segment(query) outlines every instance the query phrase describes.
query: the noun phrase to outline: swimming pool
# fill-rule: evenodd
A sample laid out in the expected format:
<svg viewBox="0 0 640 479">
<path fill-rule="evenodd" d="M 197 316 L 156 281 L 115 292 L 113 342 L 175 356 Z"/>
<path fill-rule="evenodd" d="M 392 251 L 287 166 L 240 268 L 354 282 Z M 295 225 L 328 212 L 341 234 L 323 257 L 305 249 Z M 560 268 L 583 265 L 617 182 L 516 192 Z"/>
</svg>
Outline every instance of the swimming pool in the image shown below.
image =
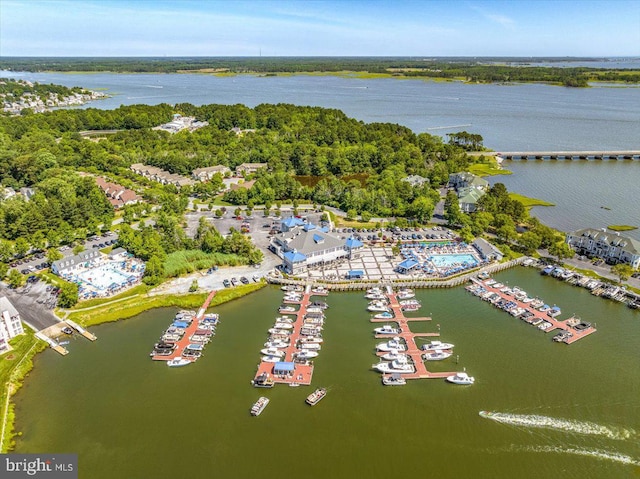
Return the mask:
<svg viewBox="0 0 640 479">
<path fill-rule="evenodd" d="M 109 288 L 112 284 L 125 285 L 131 276 L 115 268 L 110 264 L 104 264 L 79 273 L 77 275 L 81 280 L 87 283 L 96 289 L 103 291 Z"/>
<path fill-rule="evenodd" d="M 474 267 L 479 263 L 477 259 L 474 255 L 470 254 L 443 254 L 441 255 L 432 255 L 429 259 L 436 267 L 441 268 L 449 268 L 454 266 L 458 266 L 465 265 L 466 268 Z"/>
</svg>

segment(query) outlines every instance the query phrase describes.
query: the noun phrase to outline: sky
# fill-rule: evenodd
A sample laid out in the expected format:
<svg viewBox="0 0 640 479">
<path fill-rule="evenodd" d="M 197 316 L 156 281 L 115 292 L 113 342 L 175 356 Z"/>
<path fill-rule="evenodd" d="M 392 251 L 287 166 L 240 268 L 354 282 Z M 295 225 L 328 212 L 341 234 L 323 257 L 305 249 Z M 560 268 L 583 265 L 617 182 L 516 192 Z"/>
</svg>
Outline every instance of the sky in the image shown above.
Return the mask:
<svg viewBox="0 0 640 479">
<path fill-rule="evenodd" d="M 254 1 L 212 0 L 0 0 L 0 56 L 411 56 L 640 56 L 640 0 L 476 0 L 306 0 Z"/>
</svg>

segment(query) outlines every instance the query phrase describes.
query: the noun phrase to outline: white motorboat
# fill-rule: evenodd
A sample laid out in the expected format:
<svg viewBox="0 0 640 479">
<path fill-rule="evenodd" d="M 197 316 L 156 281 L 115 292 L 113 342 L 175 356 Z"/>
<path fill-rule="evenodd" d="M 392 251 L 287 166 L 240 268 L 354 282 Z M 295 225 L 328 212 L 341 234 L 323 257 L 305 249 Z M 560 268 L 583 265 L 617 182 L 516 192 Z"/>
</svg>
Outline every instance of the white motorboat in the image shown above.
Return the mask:
<svg viewBox="0 0 640 479">
<path fill-rule="evenodd" d="M 438 350 L 434 350 L 436 351 L 431 351 L 426 353 L 423 355 L 423 359 L 429 361 L 434 361 L 443 360 L 448 358 L 454 353 L 450 352 Z"/>
<path fill-rule="evenodd" d="M 289 343 L 282 340 L 270 340 L 263 344 L 267 348 L 272 348 L 281 349 L 289 347 Z"/>
<path fill-rule="evenodd" d="M 272 356 L 283 357 L 285 354 L 285 352 L 280 350 L 276 348 L 271 347 L 269 348 L 265 348 L 260 351 L 263 355 L 268 356 Z"/>
<path fill-rule="evenodd" d="M 400 306 L 408 306 L 417 305 L 417 306 L 421 305 L 421 302 L 419 300 L 413 299 L 409 299 L 405 300 L 399 301 Z"/>
<path fill-rule="evenodd" d="M 400 330 L 396 328 L 394 328 L 390 325 L 384 325 L 384 326 L 373 329 L 376 334 L 385 334 L 396 335 L 400 334 Z"/>
<path fill-rule="evenodd" d="M 398 352 L 397 350 L 393 350 L 389 352 L 387 352 L 381 356 L 379 357 L 382 359 L 386 361 L 400 360 L 404 359 L 408 359 L 406 354 Z"/>
<path fill-rule="evenodd" d="M 388 376 L 384 376 L 382 377 L 382 381 L 383 385 L 388 386 L 392 386 L 405 385 L 407 380 L 400 375 L 401 374 L 395 373 Z"/>
<path fill-rule="evenodd" d="M 319 344 L 323 343 L 323 338 L 319 337 L 309 336 L 307 337 L 303 337 L 298 340 L 299 344 L 314 343 Z"/>
<path fill-rule="evenodd" d="M 442 341 L 431 341 L 431 342 L 423 345 L 421 349 L 425 351 L 446 350 L 454 348 L 454 344 L 441 342 Z"/>
<path fill-rule="evenodd" d="M 386 373 L 390 374 L 395 373 L 412 373 L 416 371 L 413 365 L 400 360 L 396 360 L 389 362 L 382 362 L 372 365 L 372 368 L 382 373 Z"/>
<path fill-rule="evenodd" d="M 380 343 L 375 347 L 379 351 L 385 352 L 400 351 L 406 351 L 406 346 L 404 345 L 399 337 L 397 337 L 390 340 L 385 343 Z"/>
<path fill-rule="evenodd" d="M 274 324 L 274 328 L 277 329 L 293 329 L 293 324 L 290 323 L 278 322 Z"/>
<path fill-rule="evenodd" d="M 367 293 L 365 296 L 365 298 L 372 300 L 385 300 L 386 298 L 384 293 L 380 292 L 373 292 L 371 293 Z"/>
<path fill-rule="evenodd" d="M 386 303 L 387 302 L 379 301 L 373 301 L 371 302 L 370 302 L 367 309 L 371 312 L 389 312 L 389 308 Z"/>
<path fill-rule="evenodd" d="M 305 402 L 310 405 L 314 406 L 319 402 L 326 396 L 327 390 L 326 388 L 318 388 L 305 399 Z"/>
<path fill-rule="evenodd" d="M 293 357 L 297 359 L 304 360 L 311 359 L 316 357 L 320 354 L 316 351 L 304 350 L 293 354 Z"/>
<path fill-rule="evenodd" d="M 293 318 L 289 316 L 284 315 L 282 316 L 276 317 L 276 322 L 287 323 L 293 323 L 294 321 L 294 319 Z"/>
<path fill-rule="evenodd" d="M 389 312 L 382 312 L 384 313 L 379 313 L 375 315 L 374 314 L 374 319 L 393 319 L 394 317 L 393 313 Z"/>
<path fill-rule="evenodd" d="M 266 355 L 261 357 L 261 361 L 264 362 L 270 363 L 274 363 L 282 361 L 282 357 L 278 356 L 270 355 Z"/>
<path fill-rule="evenodd" d="M 411 299 L 415 297 L 415 293 L 413 290 L 409 289 L 401 289 L 396 295 L 396 297 L 400 300 L 406 300 Z"/>
<path fill-rule="evenodd" d="M 264 410 L 268 404 L 270 400 L 268 398 L 264 397 L 260 397 L 253 405 L 250 412 L 252 416 L 259 416 Z"/>
<path fill-rule="evenodd" d="M 273 328 L 271 328 L 267 331 L 272 335 L 282 336 L 284 335 L 289 336 L 292 332 L 292 331 L 287 329 Z"/>
<path fill-rule="evenodd" d="M 281 287 L 281 290 L 291 292 L 300 292 L 304 291 L 304 287 L 303 286 L 295 285 L 286 285 Z"/>
<path fill-rule="evenodd" d="M 301 344 L 300 345 L 300 349 L 305 350 L 314 351 L 318 351 L 321 349 L 321 345 L 317 343 L 303 343 Z"/>
<path fill-rule="evenodd" d="M 454 375 L 448 376 L 446 379 L 448 382 L 460 385 L 469 385 L 474 384 L 475 378 L 467 375 L 466 372 L 459 372 Z"/>
<path fill-rule="evenodd" d="M 168 361 L 167 362 L 167 366 L 172 367 L 178 367 L 185 366 L 191 364 L 192 361 L 184 358 L 180 356 L 175 358 Z"/>
<path fill-rule="evenodd" d="M 280 312 L 278 313 L 285 314 L 294 313 L 296 312 L 296 308 L 295 307 L 286 305 L 287 306 L 281 306 L 278 311 Z"/>
</svg>

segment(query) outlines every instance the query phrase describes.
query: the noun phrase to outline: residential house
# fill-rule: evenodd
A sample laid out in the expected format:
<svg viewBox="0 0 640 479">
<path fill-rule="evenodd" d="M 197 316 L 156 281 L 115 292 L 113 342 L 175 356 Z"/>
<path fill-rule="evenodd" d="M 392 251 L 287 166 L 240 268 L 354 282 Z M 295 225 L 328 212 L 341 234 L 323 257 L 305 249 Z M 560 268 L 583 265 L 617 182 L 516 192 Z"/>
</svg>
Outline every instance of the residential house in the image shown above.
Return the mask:
<svg viewBox="0 0 640 479">
<path fill-rule="evenodd" d="M 417 175 L 410 175 L 406 177 L 401 180 L 410 184 L 410 185 L 414 187 L 418 187 L 429 183 L 430 180 L 428 178 Z"/>
<path fill-rule="evenodd" d="M 120 208 L 126 205 L 133 204 L 142 201 L 142 198 L 136 194 L 133 190 L 128 189 L 118 184 L 112 183 L 101 177 L 96 177 L 96 182 L 100 189 L 103 191 L 114 208 Z"/>
<path fill-rule="evenodd" d="M 457 194 L 461 211 L 468 213 L 473 212 L 477 210 L 477 202 L 485 193 L 489 188 L 489 182 L 484 179 L 469 172 L 462 172 L 449 175 L 449 186 L 455 189 Z"/>
<path fill-rule="evenodd" d="M 585 228 L 566 234 L 566 241 L 578 254 L 583 255 L 602 258 L 609 264 L 615 264 L 622 263 L 631 265 L 631 267 L 636 269 L 640 268 L 640 241 L 634 239 L 620 234 L 619 232 L 612 232 L 605 229 Z"/>
<path fill-rule="evenodd" d="M 195 169 L 192 173 L 192 177 L 196 180 L 202 182 L 211 180 L 215 174 L 220 174 L 223 178 L 227 173 L 231 173 L 231 169 L 224 165 L 217 165 L 215 166 L 207 167 Z"/>
<path fill-rule="evenodd" d="M 9 344 L 9 340 L 19 335 L 24 333 L 24 331 L 20 316 L 18 312 L 6 296 L 2 296 L 0 299 L 0 354 L 3 354 L 11 349 Z"/>
<path fill-rule="evenodd" d="M 266 163 L 243 163 L 236 167 L 236 176 L 246 176 L 254 173 L 259 170 L 263 168 L 267 168 L 268 164 Z"/>
<path fill-rule="evenodd" d="M 194 180 L 177 174 L 170 173 L 162 169 L 155 167 L 146 165 L 139 163 L 130 165 L 130 169 L 135 173 L 162 184 L 172 184 L 180 188 L 180 187 L 194 184 Z"/>
</svg>

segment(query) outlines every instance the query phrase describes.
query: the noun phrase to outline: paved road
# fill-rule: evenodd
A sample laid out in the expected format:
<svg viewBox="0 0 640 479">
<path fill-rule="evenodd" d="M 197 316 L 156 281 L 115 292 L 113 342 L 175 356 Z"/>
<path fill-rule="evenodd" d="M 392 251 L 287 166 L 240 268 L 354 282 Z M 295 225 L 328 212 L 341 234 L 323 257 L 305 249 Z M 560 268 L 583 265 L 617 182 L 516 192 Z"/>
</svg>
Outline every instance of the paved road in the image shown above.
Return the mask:
<svg viewBox="0 0 640 479">
<path fill-rule="evenodd" d="M 53 299 L 53 295 L 45 290 L 47 286 L 43 281 L 14 290 L 0 282 L 0 294 L 5 295 L 11 302 L 20 314 L 22 320 L 32 328 L 37 331 L 44 329 L 56 324 L 60 321 L 46 305 L 47 302 Z"/>
<path fill-rule="evenodd" d="M 585 260 L 582 260 L 575 258 L 562 260 L 565 264 L 576 268 L 592 270 L 601 276 L 617 282 L 619 278 L 610 271 L 611 266 L 605 264 L 601 266 L 594 266 L 589 259 Z M 623 282 L 623 283 L 631 286 L 640 290 L 640 278 L 631 278 Z"/>
</svg>

